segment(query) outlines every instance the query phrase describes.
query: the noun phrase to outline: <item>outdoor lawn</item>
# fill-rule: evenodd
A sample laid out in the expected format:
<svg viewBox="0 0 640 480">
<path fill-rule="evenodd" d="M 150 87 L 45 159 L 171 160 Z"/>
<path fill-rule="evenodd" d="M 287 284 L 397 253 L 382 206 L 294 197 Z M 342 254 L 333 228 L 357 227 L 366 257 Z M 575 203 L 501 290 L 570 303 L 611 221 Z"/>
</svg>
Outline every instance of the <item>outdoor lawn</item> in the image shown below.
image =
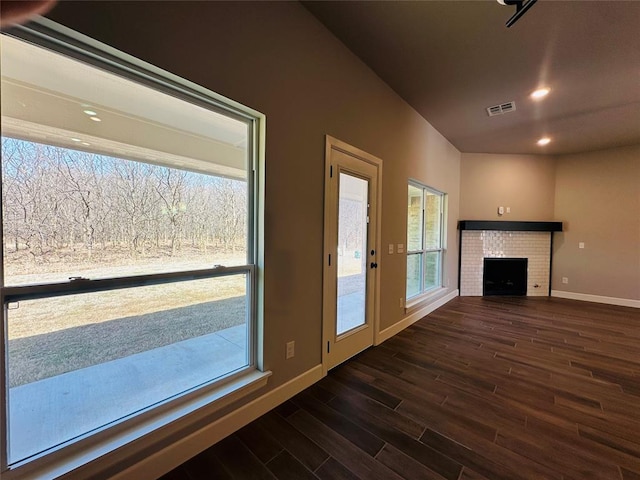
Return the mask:
<svg viewBox="0 0 640 480">
<path fill-rule="evenodd" d="M 231 276 L 35 300 L 22 301 L 8 310 L 9 350 L 9 384 L 13 387 L 105 362 L 245 323 L 246 319 L 245 274 Z M 144 272 L 177 269 L 184 270 L 208 267 L 206 256 L 192 252 L 176 258 L 156 258 L 137 262 L 136 268 Z M 15 261 L 7 274 L 14 284 L 32 283 L 36 280 L 44 281 L 55 275 L 49 266 L 42 267 L 23 265 L 28 274 L 18 275 L 15 271 L 19 269 Z M 89 278 L 114 276 L 133 273 L 130 265 L 100 267 L 95 260 L 91 264 L 79 265 L 73 271 Z M 238 264 L 243 260 L 228 256 L 218 258 L 218 263 Z M 40 276 L 35 273 L 38 269 L 44 270 Z"/>
</svg>

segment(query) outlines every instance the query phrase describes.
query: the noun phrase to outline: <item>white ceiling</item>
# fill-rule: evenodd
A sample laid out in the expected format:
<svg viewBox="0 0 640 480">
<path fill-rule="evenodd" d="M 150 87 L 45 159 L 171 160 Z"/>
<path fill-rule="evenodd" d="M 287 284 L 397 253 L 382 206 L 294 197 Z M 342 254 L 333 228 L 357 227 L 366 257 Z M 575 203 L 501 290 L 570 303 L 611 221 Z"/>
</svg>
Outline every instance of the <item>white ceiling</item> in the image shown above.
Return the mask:
<svg viewBox="0 0 640 480">
<path fill-rule="evenodd" d="M 515 11 L 515 6 L 503 6 L 492 0 L 481 1 L 409 1 L 405 2 L 331 1 L 305 1 L 304 6 L 462 152 L 495 153 L 566 154 L 640 143 L 640 1 L 539 1 L 510 29 L 504 24 Z M 516 111 L 496 117 L 488 117 L 485 108 L 515 100 Z M 551 92 L 543 101 L 533 102 L 528 94 L 540 86 L 550 86 Z M 539 147 L 535 141 L 544 135 L 553 139 L 546 147 Z"/>
<path fill-rule="evenodd" d="M 247 124 L 136 83 L 132 81 L 10 37 L 2 36 L 0 40 L 2 65 L 2 135 L 123 158 L 173 166 L 235 178 L 244 178 L 246 174 L 246 144 L 248 132 Z M 82 110 L 94 110 L 102 121 L 94 122 Z"/>
</svg>

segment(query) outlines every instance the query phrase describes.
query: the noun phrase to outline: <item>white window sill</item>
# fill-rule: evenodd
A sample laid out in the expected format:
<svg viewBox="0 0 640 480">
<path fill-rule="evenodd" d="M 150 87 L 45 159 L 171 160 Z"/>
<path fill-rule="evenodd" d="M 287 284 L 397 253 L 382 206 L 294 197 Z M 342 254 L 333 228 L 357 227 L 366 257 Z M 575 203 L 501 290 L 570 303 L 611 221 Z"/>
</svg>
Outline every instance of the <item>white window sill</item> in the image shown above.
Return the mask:
<svg viewBox="0 0 640 480">
<path fill-rule="evenodd" d="M 103 475 L 107 470 L 114 473 L 126 466 L 143 452 L 145 456 L 165 440 L 172 436 L 193 428 L 202 420 L 229 405 L 266 386 L 271 371 L 261 372 L 257 370 L 251 370 L 207 391 L 185 396 L 182 400 L 178 400 L 159 407 L 157 414 L 141 415 L 140 420 L 132 419 L 102 432 L 96 433 L 89 438 L 89 445 L 70 445 L 64 449 L 29 461 L 8 471 L 2 473 L 2 480 L 37 479 L 49 479 L 68 474 L 68 478 L 91 478 Z"/>
<path fill-rule="evenodd" d="M 429 304 L 438 299 L 447 293 L 450 289 L 443 287 L 439 287 L 428 291 L 424 293 L 411 298 L 406 301 L 405 308 L 405 314 L 409 314 Z"/>
</svg>

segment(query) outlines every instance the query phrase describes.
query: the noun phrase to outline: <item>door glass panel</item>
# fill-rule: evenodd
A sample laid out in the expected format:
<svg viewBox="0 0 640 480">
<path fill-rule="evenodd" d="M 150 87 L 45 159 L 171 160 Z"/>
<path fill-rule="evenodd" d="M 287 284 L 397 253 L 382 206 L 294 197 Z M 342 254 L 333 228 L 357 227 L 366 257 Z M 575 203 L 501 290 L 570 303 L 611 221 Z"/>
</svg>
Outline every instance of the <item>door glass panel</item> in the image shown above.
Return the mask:
<svg viewBox="0 0 640 480">
<path fill-rule="evenodd" d="M 337 323 L 336 327 L 337 335 L 341 334 L 366 323 L 366 302 L 367 240 L 368 181 L 340 172 L 339 183 L 339 189 L 337 269 L 338 273 L 337 284 Z"/>
</svg>

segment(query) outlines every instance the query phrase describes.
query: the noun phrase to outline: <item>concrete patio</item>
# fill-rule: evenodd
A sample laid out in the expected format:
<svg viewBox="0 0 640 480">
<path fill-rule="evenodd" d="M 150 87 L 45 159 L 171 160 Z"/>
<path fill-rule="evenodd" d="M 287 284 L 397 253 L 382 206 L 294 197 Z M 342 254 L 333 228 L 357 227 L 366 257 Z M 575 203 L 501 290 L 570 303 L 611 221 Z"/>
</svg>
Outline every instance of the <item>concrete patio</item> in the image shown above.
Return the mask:
<svg viewBox="0 0 640 480">
<path fill-rule="evenodd" d="M 365 322 L 365 313 L 366 309 L 365 300 L 366 278 L 365 274 L 358 274 L 348 276 L 338 277 L 337 319 L 337 334 L 340 335 L 348 331 L 361 325 Z"/>
<path fill-rule="evenodd" d="M 115 421 L 230 372 L 247 365 L 247 325 L 239 325 L 234 327 L 104 363 L 12 388 L 9 393 L 9 464 L 14 463 Z"/>
</svg>

